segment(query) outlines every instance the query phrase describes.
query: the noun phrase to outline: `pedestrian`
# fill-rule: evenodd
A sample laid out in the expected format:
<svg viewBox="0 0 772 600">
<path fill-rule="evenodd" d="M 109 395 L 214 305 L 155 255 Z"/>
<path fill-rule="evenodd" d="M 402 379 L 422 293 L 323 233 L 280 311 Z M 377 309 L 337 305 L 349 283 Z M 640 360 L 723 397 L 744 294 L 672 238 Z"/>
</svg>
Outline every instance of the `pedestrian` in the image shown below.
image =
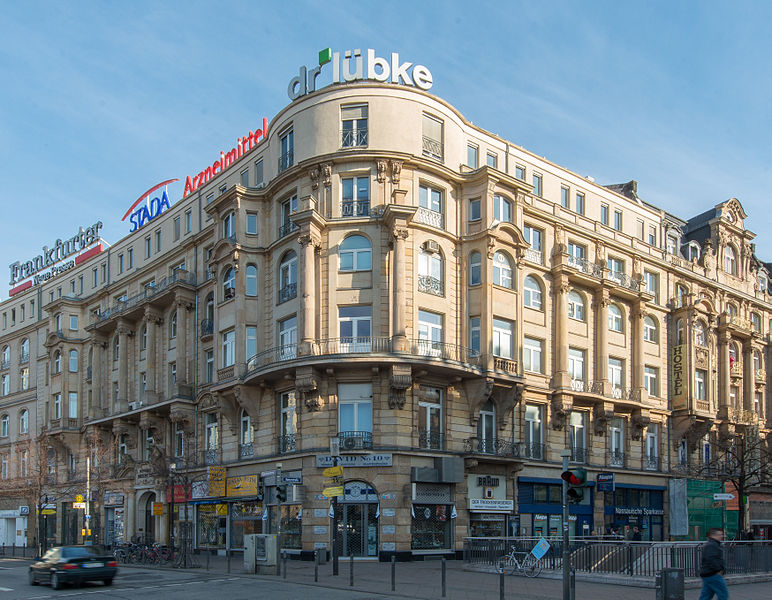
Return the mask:
<svg viewBox="0 0 772 600">
<path fill-rule="evenodd" d="M 729 595 L 727 586 L 723 577 L 725 567 L 721 542 L 725 536 L 721 528 L 710 528 L 707 533 L 707 540 L 702 547 L 702 554 L 700 572 L 703 584 L 699 600 L 711 600 L 715 594 L 718 600 L 728 600 Z"/>
<path fill-rule="evenodd" d="M 637 526 L 634 526 L 633 531 L 633 533 L 631 539 L 633 541 L 642 541 L 642 536 L 641 532 Z"/>
</svg>

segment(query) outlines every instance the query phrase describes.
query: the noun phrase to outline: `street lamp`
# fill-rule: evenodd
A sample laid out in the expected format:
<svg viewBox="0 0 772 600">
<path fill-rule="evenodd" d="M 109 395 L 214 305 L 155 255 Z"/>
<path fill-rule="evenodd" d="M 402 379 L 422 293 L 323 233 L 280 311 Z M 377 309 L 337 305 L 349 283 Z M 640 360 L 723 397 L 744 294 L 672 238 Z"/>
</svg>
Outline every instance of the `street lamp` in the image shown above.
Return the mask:
<svg viewBox="0 0 772 600">
<path fill-rule="evenodd" d="M 174 534 L 175 530 L 175 507 L 176 485 L 176 474 L 177 466 L 175 462 L 171 462 L 169 467 L 171 484 L 170 489 L 171 496 L 170 507 L 170 521 L 171 525 L 170 536 L 169 535 L 171 551 L 174 552 L 175 546 Z"/>
</svg>

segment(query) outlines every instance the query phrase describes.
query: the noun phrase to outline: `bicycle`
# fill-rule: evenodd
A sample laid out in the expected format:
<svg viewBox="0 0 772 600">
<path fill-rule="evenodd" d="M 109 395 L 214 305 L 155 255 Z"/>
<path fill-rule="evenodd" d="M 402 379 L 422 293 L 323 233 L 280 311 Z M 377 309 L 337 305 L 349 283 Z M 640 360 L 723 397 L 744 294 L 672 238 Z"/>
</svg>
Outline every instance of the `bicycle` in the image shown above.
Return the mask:
<svg viewBox="0 0 772 600">
<path fill-rule="evenodd" d="M 528 577 L 537 577 L 541 572 L 543 567 L 541 561 L 530 552 L 517 551 L 515 546 L 512 546 L 510 552 L 499 559 L 499 570 L 512 575 L 518 572 Z M 518 555 L 522 556 L 521 560 L 518 560 Z"/>
</svg>

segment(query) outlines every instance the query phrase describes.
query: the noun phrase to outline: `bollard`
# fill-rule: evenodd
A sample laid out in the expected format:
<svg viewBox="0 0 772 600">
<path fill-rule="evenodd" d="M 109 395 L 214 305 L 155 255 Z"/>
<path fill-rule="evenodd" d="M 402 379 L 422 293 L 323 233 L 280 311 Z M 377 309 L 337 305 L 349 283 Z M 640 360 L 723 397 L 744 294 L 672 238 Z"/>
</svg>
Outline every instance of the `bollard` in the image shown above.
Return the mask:
<svg viewBox="0 0 772 600">
<path fill-rule="evenodd" d="M 15 556 L 15 541 L 12 545 L 12 556 Z"/>
<path fill-rule="evenodd" d="M 226 549 L 227 573 L 231 574 L 231 551 L 228 549 Z"/>
<path fill-rule="evenodd" d="M 444 556 L 442 559 L 441 571 L 441 575 L 442 585 L 441 584 L 442 592 L 442 597 L 445 598 L 446 596 L 446 559 Z"/>
<path fill-rule="evenodd" d="M 396 567 L 395 569 L 396 563 L 396 555 L 392 555 L 391 558 L 391 591 L 395 591 L 395 583 Z"/>
<path fill-rule="evenodd" d="M 354 558 L 353 554 L 350 554 L 350 574 L 349 583 L 350 587 L 353 587 L 354 583 Z"/>
<path fill-rule="evenodd" d="M 499 600 L 505 600 L 505 581 L 504 576 L 505 574 L 502 568 L 499 572 Z"/>
<path fill-rule="evenodd" d="M 576 570 L 572 567 L 570 570 L 569 578 L 570 586 L 570 600 L 575 600 L 576 597 L 575 592 L 575 580 Z"/>
<path fill-rule="evenodd" d="M 208 551 L 206 553 L 206 570 L 209 571 L 210 565 L 210 557 L 211 553 L 212 552 Z"/>
<path fill-rule="evenodd" d="M 318 550 L 314 550 L 314 579 L 315 583 L 318 582 L 318 578 L 319 558 L 319 554 Z"/>
<path fill-rule="evenodd" d="M 286 581 L 287 577 L 287 553 L 283 551 L 282 555 L 283 569 L 283 577 Z"/>
</svg>

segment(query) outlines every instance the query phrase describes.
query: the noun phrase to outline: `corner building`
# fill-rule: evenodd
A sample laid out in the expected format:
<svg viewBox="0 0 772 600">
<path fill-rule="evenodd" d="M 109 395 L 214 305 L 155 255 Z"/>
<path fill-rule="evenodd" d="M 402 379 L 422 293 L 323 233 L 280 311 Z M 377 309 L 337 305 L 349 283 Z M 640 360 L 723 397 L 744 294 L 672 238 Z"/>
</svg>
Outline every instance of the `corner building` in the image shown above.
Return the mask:
<svg viewBox="0 0 772 600">
<path fill-rule="evenodd" d="M 266 140 L 170 209 L 98 255 L 3 302 L 0 456 L 3 468 L 0 522 L 31 544 L 38 528 L 59 542 L 82 541 L 85 509 L 72 507 L 77 495 L 87 495 L 94 537 L 107 544 L 136 537 L 163 542 L 191 531 L 194 549 L 242 549 L 244 534 L 276 530 L 276 463 L 291 482 L 280 510 L 285 550 L 300 554 L 331 546 L 330 500 L 322 496 L 332 437 L 339 439 L 345 484 L 336 508 L 342 554 L 387 558 L 459 553 L 467 536 L 560 534 L 560 450 L 570 448 L 572 464 L 588 468 L 590 484 L 581 503 L 571 506 L 571 534 L 579 536 L 637 524 L 649 540 L 668 539 L 668 482 L 707 460 L 718 441 L 752 426 L 767 436 L 770 303 L 767 265 L 756 259 L 739 201 L 731 199 L 685 222 L 639 199 L 635 182 L 605 188 L 474 126 L 440 98 L 407 86 L 359 82 L 330 86 L 295 100 L 271 121 Z M 684 368 L 677 398 L 670 388 L 675 348 Z M 615 473 L 615 492 L 595 491 L 597 473 Z M 50 513 L 34 524 L 36 503 Z"/>
</svg>

